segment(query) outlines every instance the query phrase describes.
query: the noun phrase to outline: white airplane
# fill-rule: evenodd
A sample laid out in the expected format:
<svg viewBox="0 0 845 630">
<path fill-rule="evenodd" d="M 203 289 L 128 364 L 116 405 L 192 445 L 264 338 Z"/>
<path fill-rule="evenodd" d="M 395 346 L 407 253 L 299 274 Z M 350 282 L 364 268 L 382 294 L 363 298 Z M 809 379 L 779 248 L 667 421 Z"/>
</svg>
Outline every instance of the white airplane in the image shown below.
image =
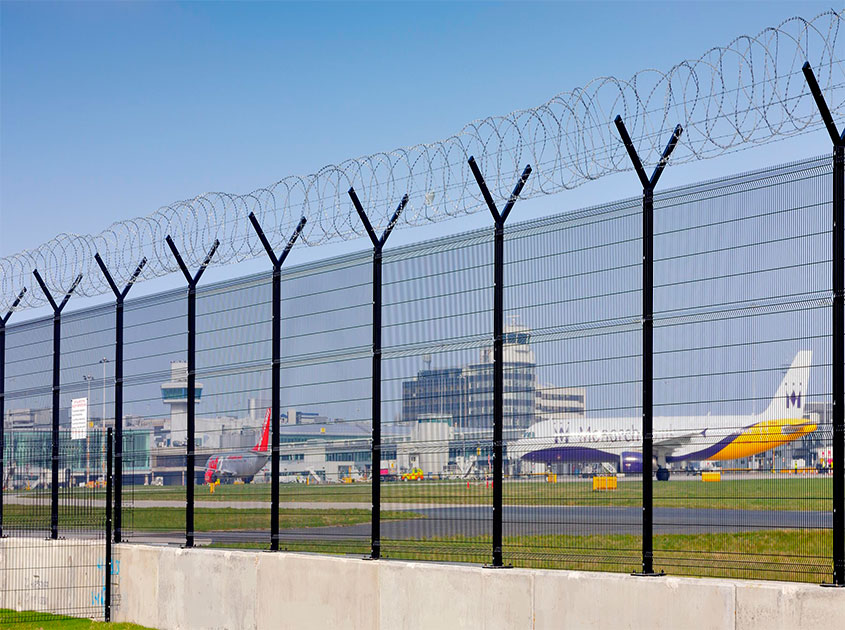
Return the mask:
<svg viewBox="0 0 845 630">
<path fill-rule="evenodd" d="M 268 447 L 268 442 L 271 418 L 271 409 L 268 408 L 266 414 L 262 432 L 258 442 L 251 450 L 234 452 L 224 455 L 215 455 L 209 458 L 206 465 L 204 479 L 206 484 L 211 484 L 218 480 L 224 483 L 231 483 L 237 479 L 241 479 L 247 483 L 251 482 L 253 478 L 267 463 L 270 455 Z"/>
<path fill-rule="evenodd" d="M 816 430 L 817 425 L 803 417 L 812 353 L 806 350 L 798 352 L 767 409 L 760 414 L 720 416 L 666 416 L 653 418 L 653 451 L 657 466 L 657 479 L 663 481 L 669 478 L 668 464 L 676 462 L 733 460 L 764 452 L 800 438 Z M 616 463 L 622 472 L 642 473 L 642 419 L 638 417 L 617 417 L 613 418 L 576 418 L 542 421 L 530 426 L 521 439 L 508 447 L 509 456 L 533 463 Z"/>
</svg>

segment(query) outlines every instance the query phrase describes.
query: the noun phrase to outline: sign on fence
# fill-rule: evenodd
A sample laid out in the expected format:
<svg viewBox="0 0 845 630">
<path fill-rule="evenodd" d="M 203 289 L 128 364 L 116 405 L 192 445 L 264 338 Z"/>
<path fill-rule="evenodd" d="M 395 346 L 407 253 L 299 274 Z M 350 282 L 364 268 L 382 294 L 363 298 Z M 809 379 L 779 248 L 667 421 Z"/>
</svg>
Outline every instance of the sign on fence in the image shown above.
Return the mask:
<svg viewBox="0 0 845 630">
<path fill-rule="evenodd" d="M 88 411 L 88 398 L 71 399 L 71 440 L 84 439 L 87 437 Z"/>
</svg>

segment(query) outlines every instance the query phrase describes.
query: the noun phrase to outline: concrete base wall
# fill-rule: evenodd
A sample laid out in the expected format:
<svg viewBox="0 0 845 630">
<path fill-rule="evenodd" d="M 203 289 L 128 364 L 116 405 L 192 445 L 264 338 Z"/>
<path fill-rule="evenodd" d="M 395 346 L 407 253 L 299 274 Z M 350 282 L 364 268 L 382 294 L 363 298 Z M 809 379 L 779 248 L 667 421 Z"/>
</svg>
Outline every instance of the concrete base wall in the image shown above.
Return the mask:
<svg viewBox="0 0 845 630">
<path fill-rule="evenodd" d="M 493 629 L 606 628 L 773 630 L 838 627 L 845 618 L 845 589 L 826 589 L 818 586 L 788 583 L 668 577 L 640 578 L 620 574 L 518 569 L 491 570 L 473 566 L 391 561 L 370 561 L 317 555 L 172 548 L 122 544 L 114 548 L 120 571 L 114 577 L 119 598 L 112 613 L 115 621 L 130 621 L 161 630 L 203 629 L 236 630 L 296 628 L 406 629 L 451 628 Z M 4 587 L 0 607 L 48 610 L 52 604 L 68 606 L 70 602 L 33 601 L 33 589 L 7 589 L 8 579 L 24 570 L 32 555 L 20 553 L 15 541 L 0 541 L 0 583 Z M 90 582 L 90 576 L 73 574 L 73 564 L 88 564 L 100 546 L 63 545 L 60 540 L 38 548 L 48 569 L 40 574 L 53 585 L 71 579 Z M 80 604 L 90 604 L 90 593 L 79 591 Z"/>
<path fill-rule="evenodd" d="M 375 630 L 462 628 L 485 629 L 608 628 L 774 630 L 837 626 L 836 620 L 845 620 L 845 589 L 825 589 L 815 585 L 692 578 L 641 578 L 618 574 L 516 569 L 494 570 L 471 566 L 390 561 L 378 561 L 289 553 L 257 553 L 203 549 L 192 550 L 120 545 L 122 602 L 115 618 L 166 630 L 209 629 L 349 628 Z"/>
</svg>

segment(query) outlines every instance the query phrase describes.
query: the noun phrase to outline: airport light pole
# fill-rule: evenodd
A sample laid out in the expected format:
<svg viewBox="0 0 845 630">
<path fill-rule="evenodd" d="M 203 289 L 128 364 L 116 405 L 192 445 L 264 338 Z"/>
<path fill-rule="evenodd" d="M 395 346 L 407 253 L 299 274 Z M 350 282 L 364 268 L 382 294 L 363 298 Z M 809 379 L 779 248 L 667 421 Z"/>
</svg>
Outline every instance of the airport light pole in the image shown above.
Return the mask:
<svg viewBox="0 0 845 630">
<path fill-rule="evenodd" d="M 101 427 L 102 435 L 105 436 L 106 432 L 106 404 L 105 395 L 106 373 L 106 364 L 110 361 L 104 356 L 99 362 L 103 365 L 102 388 L 102 410 Z M 102 459 L 102 481 L 105 482 L 106 477 L 105 442 L 103 442 L 101 451 Z"/>
<path fill-rule="evenodd" d="M 86 483 L 86 489 L 90 481 L 90 423 L 90 393 L 91 383 L 94 379 L 93 375 L 87 374 L 83 376 L 83 378 L 87 385 L 86 404 L 86 416 L 85 420 L 86 428 L 86 473 L 85 477 Z"/>
<path fill-rule="evenodd" d="M 104 356 L 99 362 L 103 365 L 102 388 L 102 429 L 105 433 L 106 425 L 106 404 L 105 395 L 106 373 L 106 364 L 110 361 Z"/>
</svg>

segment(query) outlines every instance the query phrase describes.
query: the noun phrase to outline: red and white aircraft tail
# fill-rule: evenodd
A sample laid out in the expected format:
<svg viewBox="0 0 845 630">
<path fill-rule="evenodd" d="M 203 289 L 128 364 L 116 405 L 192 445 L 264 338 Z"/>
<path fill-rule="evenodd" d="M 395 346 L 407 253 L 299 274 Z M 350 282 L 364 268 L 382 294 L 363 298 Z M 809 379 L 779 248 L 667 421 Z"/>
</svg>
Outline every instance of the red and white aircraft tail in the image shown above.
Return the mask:
<svg viewBox="0 0 845 630">
<path fill-rule="evenodd" d="M 265 420 L 261 436 L 258 442 L 252 450 L 257 453 L 264 453 L 268 452 L 268 442 L 271 419 L 271 408 L 268 408 L 266 413 Z"/>
</svg>

